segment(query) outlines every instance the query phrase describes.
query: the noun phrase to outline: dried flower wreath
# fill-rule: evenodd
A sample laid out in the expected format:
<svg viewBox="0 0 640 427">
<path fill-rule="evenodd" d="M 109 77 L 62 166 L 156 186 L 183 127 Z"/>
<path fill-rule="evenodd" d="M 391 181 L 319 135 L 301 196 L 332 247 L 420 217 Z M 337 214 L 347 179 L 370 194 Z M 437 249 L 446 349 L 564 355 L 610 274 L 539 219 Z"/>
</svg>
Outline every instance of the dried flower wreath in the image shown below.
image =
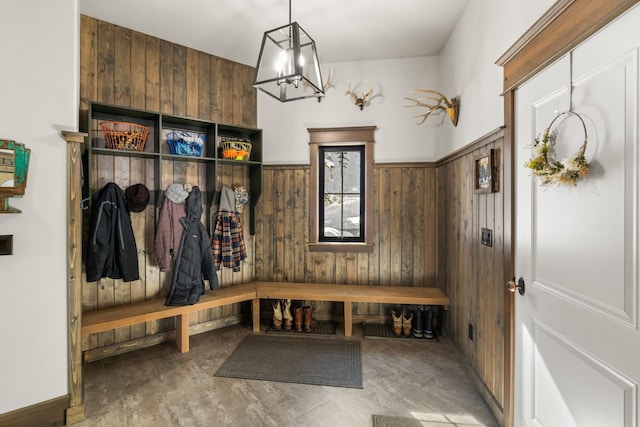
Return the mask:
<svg viewBox="0 0 640 427">
<path fill-rule="evenodd" d="M 584 121 L 580 115 L 571 111 L 566 111 L 556 116 L 542 134 L 539 134 L 535 139 L 532 151 L 532 158 L 523 165 L 532 170 L 533 174 L 539 177 L 541 185 L 565 183 L 566 184 L 577 185 L 577 181 L 583 177 L 588 176 L 589 172 L 589 164 L 586 159 L 584 154 L 587 146 L 587 133 Z M 582 124 L 584 132 L 584 141 L 577 152 L 570 157 L 561 161 L 556 160 L 555 155 L 555 147 L 557 134 L 557 130 L 552 130 L 552 126 L 556 120 L 566 114 L 572 114 L 579 118 Z"/>
</svg>

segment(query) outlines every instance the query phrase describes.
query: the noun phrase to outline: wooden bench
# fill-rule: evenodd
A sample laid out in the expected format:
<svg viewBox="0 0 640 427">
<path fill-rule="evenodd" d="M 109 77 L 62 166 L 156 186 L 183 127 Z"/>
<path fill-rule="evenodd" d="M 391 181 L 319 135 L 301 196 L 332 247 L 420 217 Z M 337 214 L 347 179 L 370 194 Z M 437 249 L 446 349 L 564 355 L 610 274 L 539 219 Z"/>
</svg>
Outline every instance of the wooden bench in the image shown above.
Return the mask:
<svg viewBox="0 0 640 427">
<path fill-rule="evenodd" d="M 448 309 L 449 299 L 439 288 L 385 286 L 368 286 L 304 283 L 272 282 L 252 282 L 222 288 L 204 294 L 196 304 L 184 306 L 165 306 L 165 299 L 156 299 L 82 313 L 82 336 L 176 316 L 176 345 L 181 352 L 189 352 L 189 314 L 201 310 L 252 300 L 253 332 L 260 332 L 260 299 L 285 299 L 344 302 L 344 336 L 351 336 L 353 323 L 351 303 L 361 302 L 422 305 L 438 305 Z"/>
<path fill-rule="evenodd" d="M 344 302 L 344 330 L 345 336 L 352 336 L 352 310 L 351 303 L 356 302 L 425 305 L 438 305 L 448 309 L 449 299 L 439 288 L 423 287 L 374 286 L 344 285 L 308 283 L 255 282 L 257 297 L 253 303 L 253 313 L 259 313 L 260 305 L 260 299 L 285 299 Z M 260 316 L 253 316 L 253 332 L 260 332 Z"/>
<path fill-rule="evenodd" d="M 172 317 L 176 316 L 176 344 L 181 352 L 189 352 L 189 314 L 197 311 L 256 299 L 256 288 L 254 283 L 247 283 L 238 285 L 220 288 L 212 292 L 208 292 L 201 296 L 199 302 L 193 305 L 179 306 L 165 306 L 165 299 L 156 299 L 83 313 L 81 330 L 83 336 L 140 323 Z"/>
</svg>

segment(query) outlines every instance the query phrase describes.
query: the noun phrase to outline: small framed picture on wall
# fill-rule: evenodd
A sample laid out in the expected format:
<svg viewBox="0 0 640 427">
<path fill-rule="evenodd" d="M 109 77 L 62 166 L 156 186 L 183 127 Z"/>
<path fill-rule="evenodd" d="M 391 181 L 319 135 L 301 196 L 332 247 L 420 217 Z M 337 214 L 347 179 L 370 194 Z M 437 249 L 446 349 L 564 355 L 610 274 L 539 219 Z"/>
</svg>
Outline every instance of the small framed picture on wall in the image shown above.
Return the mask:
<svg viewBox="0 0 640 427">
<path fill-rule="evenodd" d="M 496 187 L 495 178 L 496 180 L 494 157 L 494 149 L 491 149 L 478 156 L 475 161 L 474 190 L 475 193 L 491 193 L 495 191 Z"/>
</svg>

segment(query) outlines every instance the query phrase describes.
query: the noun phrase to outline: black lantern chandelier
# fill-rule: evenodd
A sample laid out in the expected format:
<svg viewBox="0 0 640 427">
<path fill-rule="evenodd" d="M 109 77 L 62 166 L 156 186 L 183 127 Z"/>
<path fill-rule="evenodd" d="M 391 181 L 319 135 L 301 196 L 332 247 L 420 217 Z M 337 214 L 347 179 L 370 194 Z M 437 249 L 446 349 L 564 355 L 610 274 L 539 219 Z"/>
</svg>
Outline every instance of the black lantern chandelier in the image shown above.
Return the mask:
<svg viewBox="0 0 640 427">
<path fill-rule="evenodd" d="M 289 0 L 289 24 L 266 32 L 264 34 L 256 69 L 254 87 L 282 102 L 306 98 L 318 98 L 324 95 L 322 79 L 314 40 L 303 30 L 297 22 L 291 23 L 291 0 Z"/>
</svg>

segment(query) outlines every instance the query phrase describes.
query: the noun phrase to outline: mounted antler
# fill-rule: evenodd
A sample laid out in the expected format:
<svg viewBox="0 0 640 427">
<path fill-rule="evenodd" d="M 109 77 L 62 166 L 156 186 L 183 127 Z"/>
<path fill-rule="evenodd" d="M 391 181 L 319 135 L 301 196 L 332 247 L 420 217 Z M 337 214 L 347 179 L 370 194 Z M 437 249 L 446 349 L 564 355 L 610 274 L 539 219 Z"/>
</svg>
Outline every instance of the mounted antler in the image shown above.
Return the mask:
<svg viewBox="0 0 640 427">
<path fill-rule="evenodd" d="M 422 115 L 414 116 L 423 118 L 418 124 L 422 124 L 433 112 L 443 111 L 447 113 L 454 126 L 457 126 L 459 111 L 459 107 L 457 98 L 451 98 L 449 101 L 444 94 L 433 90 L 414 90 L 413 93 L 421 93 L 432 94 L 432 96 L 421 97 L 417 99 L 411 98 L 404 98 L 415 103 L 415 105 L 409 105 L 404 107 L 425 107 L 429 110 Z M 421 102 L 425 100 L 435 101 L 435 103 L 431 103 Z"/>
<path fill-rule="evenodd" d="M 334 87 L 334 83 L 332 80 L 331 68 L 329 68 L 327 78 L 323 85 L 323 92 L 326 93 L 326 92 L 329 88 Z M 314 93 L 314 94 L 318 95 L 317 98 L 318 102 L 321 102 L 322 98 L 323 97 L 317 94 L 321 93 L 314 87 L 310 84 L 303 80 L 303 85 L 306 87 L 310 88 Z"/>
<path fill-rule="evenodd" d="M 344 95 L 351 95 L 355 105 L 359 107 L 361 111 L 372 96 L 374 92 L 372 87 L 370 83 L 366 80 L 363 81 L 368 84 L 369 91 L 365 92 L 360 95 L 351 90 L 351 84 L 350 82 L 348 88 Z"/>
</svg>

